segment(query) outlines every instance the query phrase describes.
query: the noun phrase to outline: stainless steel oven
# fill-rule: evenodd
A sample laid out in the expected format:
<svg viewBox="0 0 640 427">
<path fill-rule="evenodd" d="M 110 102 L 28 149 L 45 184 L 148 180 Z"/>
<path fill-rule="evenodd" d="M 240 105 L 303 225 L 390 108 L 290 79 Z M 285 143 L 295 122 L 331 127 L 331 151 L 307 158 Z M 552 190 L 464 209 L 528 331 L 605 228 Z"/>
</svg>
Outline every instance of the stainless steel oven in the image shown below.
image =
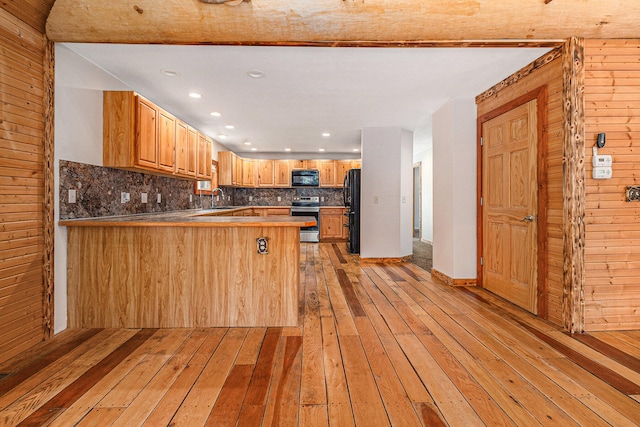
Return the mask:
<svg viewBox="0 0 640 427">
<path fill-rule="evenodd" d="M 320 227 L 319 216 L 320 211 L 319 204 L 319 197 L 297 197 L 292 201 L 291 212 L 291 216 L 306 216 L 315 218 L 316 222 L 316 226 L 305 227 L 301 227 L 300 232 L 300 238 L 301 242 L 319 242 L 319 231 Z"/>
</svg>

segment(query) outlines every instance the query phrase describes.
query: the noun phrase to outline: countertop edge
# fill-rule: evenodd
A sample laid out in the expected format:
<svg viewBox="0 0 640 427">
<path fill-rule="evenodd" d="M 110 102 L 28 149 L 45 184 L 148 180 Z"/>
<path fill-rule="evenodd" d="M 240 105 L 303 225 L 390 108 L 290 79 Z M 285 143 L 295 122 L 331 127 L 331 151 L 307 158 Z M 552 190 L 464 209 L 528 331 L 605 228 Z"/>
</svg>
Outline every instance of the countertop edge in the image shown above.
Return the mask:
<svg viewBox="0 0 640 427">
<path fill-rule="evenodd" d="M 315 217 L 295 216 L 223 216 L 221 211 L 206 210 L 179 211 L 119 216 L 70 219 L 59 220 L 57 225 L 69 227 L 177 227 L 307 227 L 315 225 Z M 224 212 L 238 211 L 248 207 L 243 207 L 224 210 Z"/>
</svg>

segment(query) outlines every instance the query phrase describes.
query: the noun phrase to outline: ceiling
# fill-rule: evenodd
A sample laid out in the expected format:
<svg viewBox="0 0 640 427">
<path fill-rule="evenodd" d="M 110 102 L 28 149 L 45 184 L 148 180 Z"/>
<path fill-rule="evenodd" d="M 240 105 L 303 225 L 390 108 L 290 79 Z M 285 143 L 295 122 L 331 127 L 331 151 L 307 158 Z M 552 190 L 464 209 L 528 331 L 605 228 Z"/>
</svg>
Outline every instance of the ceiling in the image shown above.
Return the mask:
<svg viewBox="0 0 640 427">
<path fill-rule="evenodd" d="M 131 88 L 236 152 L 255 157 L 294 157 L 304 153 L 317 155 L 322 148 L 326 157 L 358 157 L 356 150 L 360 148 L 360 130 L 365 127 L 400 127 L 413 131 L 415 136 L 414 152 L 420 152 L 431 144 L 431 115 L 450 98 L 472 98 L 545 53 L 550 48 L 397 48 L 230 46 L 128 45 L 110 44 L 72 44 L 66 46 L 119 79 Z M 257 79 L 248 75 L 252 71 L 260 71 L 265 75 Z M 189 97 L 191 92 L 201 93 L 200 100 Z M 176 72 L 177 76 L 167 76 L 163 71 Z M 212 111 L 221 113 L 220 117 L 211 116 Z M 285 148 L 291 148 L 291 153 L 285 154 Z"/>
</svg>

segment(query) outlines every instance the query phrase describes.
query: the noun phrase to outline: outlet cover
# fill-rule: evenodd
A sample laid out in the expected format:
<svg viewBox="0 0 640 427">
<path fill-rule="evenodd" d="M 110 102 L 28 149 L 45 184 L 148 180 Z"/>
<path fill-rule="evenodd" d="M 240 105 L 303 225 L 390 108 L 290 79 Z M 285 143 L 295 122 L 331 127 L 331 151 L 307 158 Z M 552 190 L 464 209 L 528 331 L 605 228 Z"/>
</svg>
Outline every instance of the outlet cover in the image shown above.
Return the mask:
<svg viewBox="0 0 640 427">
<path fill-rule="evenodd" d="M 73 204 L 71 203 L 76 203 L 76 190 L 74 189 L 69 189 L 68 194 L 68 203 Z"/>
<path fill-rule="evenodd" d="M 162 197 L 160 193 L 158 193 L 157 196 L 157 203 L 161 203 L 162 201 Z"/>
<path fill-rule="evenodd" d="M 126 203 L 130 201 L 130 193 L 126 192 L 121 192 L 121 203 Z"/>
<path fill-rule="evenodd" d="M 141 203 L 146 204 L 148 200 L 148 196 L 147 193 L 143 193 L 145 192 L 141 193 Z"/>
</svg>

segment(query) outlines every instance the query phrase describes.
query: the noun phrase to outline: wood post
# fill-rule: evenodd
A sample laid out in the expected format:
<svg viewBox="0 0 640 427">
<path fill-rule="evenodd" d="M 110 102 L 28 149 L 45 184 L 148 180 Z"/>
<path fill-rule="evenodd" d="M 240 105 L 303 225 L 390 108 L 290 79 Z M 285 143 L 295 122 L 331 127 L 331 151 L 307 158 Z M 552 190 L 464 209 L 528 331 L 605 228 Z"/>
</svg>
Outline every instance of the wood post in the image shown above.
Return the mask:
<svg viewBox="0 0 640 427">
<path fill-rule="evenodd" d="M 55 224 L 54 211 L 54 171 L 55 167 L 54 162 L 54 85 L 55 45 L 45 37 L 45 51 L 43 68 L 44 72 L 44 109 L 45 113 L 44 122 L 44 156 L 43 163 L 44 189 L 43 212 L 43 237 L 44 241 L 43 268 L 44 293 L 43 304 L 43 330 L 45 338 L 51 338 L 54 333 L 54 228 Z"/>
<path fill-rule="evenodd" d="M 586 180 L 585 161 L 584 83 L 585 79 L 584 62 L 584 39 L 572 37 L 564 44 L 563 61 L 563 107 L 564 129 L 563 160 L 563 232 L 564 236 L 563 293 L 563 325 L 570 333 L 579 333 L 584 331 L 585 245 Z"/>
</svg>

